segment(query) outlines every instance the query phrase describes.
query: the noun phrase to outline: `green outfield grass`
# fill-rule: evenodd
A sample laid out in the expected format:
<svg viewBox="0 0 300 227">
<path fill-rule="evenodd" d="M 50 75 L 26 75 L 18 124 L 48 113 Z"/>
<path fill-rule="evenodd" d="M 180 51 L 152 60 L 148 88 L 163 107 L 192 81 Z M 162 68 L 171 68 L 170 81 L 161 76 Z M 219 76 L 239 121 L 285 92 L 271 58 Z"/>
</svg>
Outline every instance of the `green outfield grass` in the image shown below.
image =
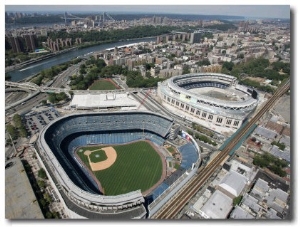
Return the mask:
<svg viewBox="0 0 300 227">
<path fill-rule="evenodd" d="M 89 90 L 113 90 L 118 89 L 114 84 L 109 81 L 105 80 L 101 79 L 103 80 L 98 80 L 93 83 L 89 88 Z"/>
<path fill-rule="evenodd" d="M 150 144 L 144 141 L 139 141 L 134 143 L 122 145 L 113 145 L 112 147 L 116 150 L 117 154 L 117 158 L 114 164 L 110 168 L 103 170 L 94 172 L 95 175 L 100 182 L 104 190 L 104 195 L 116 195 L 130 192 L 131 191 L 141 189 L 142 192 L 148 189 L 158 182 L 162 174 L 162 169 L 163 165 L 160 157 Z M 78 155 L 86 164 L 89 167 L 87 156 L 83 154 L 85 150 L 92 150 L 99 149 L 104 146 L 93 146 L 91 147 L 84 147 L 80 148 L 77 152 Z"/>
</svg>

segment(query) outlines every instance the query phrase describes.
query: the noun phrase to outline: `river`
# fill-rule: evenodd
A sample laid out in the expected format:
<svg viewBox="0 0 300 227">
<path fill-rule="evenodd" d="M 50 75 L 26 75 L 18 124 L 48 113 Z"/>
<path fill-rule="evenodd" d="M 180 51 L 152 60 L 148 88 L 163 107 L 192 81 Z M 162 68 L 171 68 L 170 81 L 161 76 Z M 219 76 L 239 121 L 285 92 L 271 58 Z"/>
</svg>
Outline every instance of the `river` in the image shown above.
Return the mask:
<svg viewBox="0 0 300 227">
<path fill-rule="evenodd" d="M 69 52 L 61 54 L 52 58 L 46 59 L 30 65 L 28 65 L 20 69 L 13 70 L 8 73 L 11 77 L 11 81 L 13 82 L 17 82 L 24 79 L 28 77 L 36 74 L 43 70 L 62 63 L 66 62 L 79 56 L 93 52 L 102 51 L 106 49 L 113 48 L 116 46 L 120 46 L 141 42 L 147 42 L 156 41 L 156 38 L 151 37 L 153 38 L 143 38 L 117 42 L 104 44 L 99 45 L 80 49 L 73 50 Z"/>
</svg>

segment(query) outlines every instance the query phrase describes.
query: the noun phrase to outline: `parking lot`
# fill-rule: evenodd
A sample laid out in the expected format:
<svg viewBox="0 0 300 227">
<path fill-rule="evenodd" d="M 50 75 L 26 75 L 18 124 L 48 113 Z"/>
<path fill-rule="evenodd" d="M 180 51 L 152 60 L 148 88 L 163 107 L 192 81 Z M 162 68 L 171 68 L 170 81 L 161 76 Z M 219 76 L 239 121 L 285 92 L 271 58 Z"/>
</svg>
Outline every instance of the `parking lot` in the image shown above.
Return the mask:
<svg viewBox="0 0 300 227">
<path fill-rule="evenodd" d="M 43 109 L 39 111 L 33 111 L 25 115 L 26 127 L 26 128 L 31 134 L 32 135 L 38 132 L 50 122 L 55 119 L 59 117 L 59 113 L 52 107 L 44 109 Z"/>
</svg>

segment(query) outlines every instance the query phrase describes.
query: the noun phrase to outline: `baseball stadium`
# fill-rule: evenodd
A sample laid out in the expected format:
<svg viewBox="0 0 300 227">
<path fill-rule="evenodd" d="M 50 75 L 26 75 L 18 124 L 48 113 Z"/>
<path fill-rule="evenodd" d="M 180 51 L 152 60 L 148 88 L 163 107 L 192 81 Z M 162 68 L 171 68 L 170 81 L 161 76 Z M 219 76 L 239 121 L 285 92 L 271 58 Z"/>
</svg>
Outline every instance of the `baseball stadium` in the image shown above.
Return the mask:
<svg viewBox="0 0 300 227">
<path fill-rule="evenodd" d="M 167 158 L 163 151 L 163 145 L 174 131 L 174 124 L 173 119 L 159 114 L 147 111 L 115 111 L 117 112 L 77 113 L 68 115 L 55 119 L 42 130 L 35 146 L 42 164 L 49 176 L 50 180 L 70 218 L 107 219 L 138 219 L 150 217 L 194 175 L 201 162 L 200 150 L 193 138 L 185 132 L 184 137 L 188 140 L 178 148 L 181 158 L 180 167 L 171 174 L 167 174 Z"/>
<path fill-rule="evenodd" d="M 157 91 L 158 95 L 166 107 L 172 108 L 185 115 L 195 117 L 193 118 L 203 122 L 209 122 L 217 126 L 230 128 L 234 130 L 238 129 L 249 115 L 254 111 L 258 104 L 258 93 L 253 89 L 237 84 L 236 77 L 224 74 L 216 73 L 196 73 L 194 74 L 187 74 L 173 77 L 165 81 L 159 83 Z"/>
</svg>

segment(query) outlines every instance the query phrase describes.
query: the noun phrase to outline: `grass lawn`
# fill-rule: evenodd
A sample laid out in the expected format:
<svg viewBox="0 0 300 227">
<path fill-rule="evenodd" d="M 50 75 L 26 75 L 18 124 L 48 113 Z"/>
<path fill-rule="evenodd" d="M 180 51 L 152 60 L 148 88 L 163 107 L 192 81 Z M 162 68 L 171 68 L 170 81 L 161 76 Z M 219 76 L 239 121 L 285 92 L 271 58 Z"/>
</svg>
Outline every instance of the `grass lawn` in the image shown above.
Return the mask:
<svg viewBox="0 0 300 227">
<path fill-rule="evenodd" d="M 173 154 L 175 151 L 176 153 L 176 149 L 172 146 L 171 146 L 167 148 L 168 151 Z"/>
<path fill-rule="evenodd" d="M 115 145 L 111 146 L 117 151 L 117 158 L 114 164 L 109 168 L 99 171 L 95 171 L 94 173 L 104 189 L 104 195 L 115 195 L 127 193 L 131 191 L 141 189 L 142 192 L 147 190 L 160 180 L 162 173 L 163 164 L 159 155 L 150 144 L 144 141 L 139 141 L 134 143 L 122 145 Z M 84 155 L 84 150 L 93 150 L 101 148 L 101 146 L 94 146 L 92 147 L 82 147 L 77 152 L 78 156 L 89 166 L 87 156 Z"/>
<path fill-rule="evenodd" d="M 100 80 L 98 80 L 93 83 L 89 88 L 89 90 L 113 90 L 118 89 L 112 82 L 102 79 Z"/>
</svg>

